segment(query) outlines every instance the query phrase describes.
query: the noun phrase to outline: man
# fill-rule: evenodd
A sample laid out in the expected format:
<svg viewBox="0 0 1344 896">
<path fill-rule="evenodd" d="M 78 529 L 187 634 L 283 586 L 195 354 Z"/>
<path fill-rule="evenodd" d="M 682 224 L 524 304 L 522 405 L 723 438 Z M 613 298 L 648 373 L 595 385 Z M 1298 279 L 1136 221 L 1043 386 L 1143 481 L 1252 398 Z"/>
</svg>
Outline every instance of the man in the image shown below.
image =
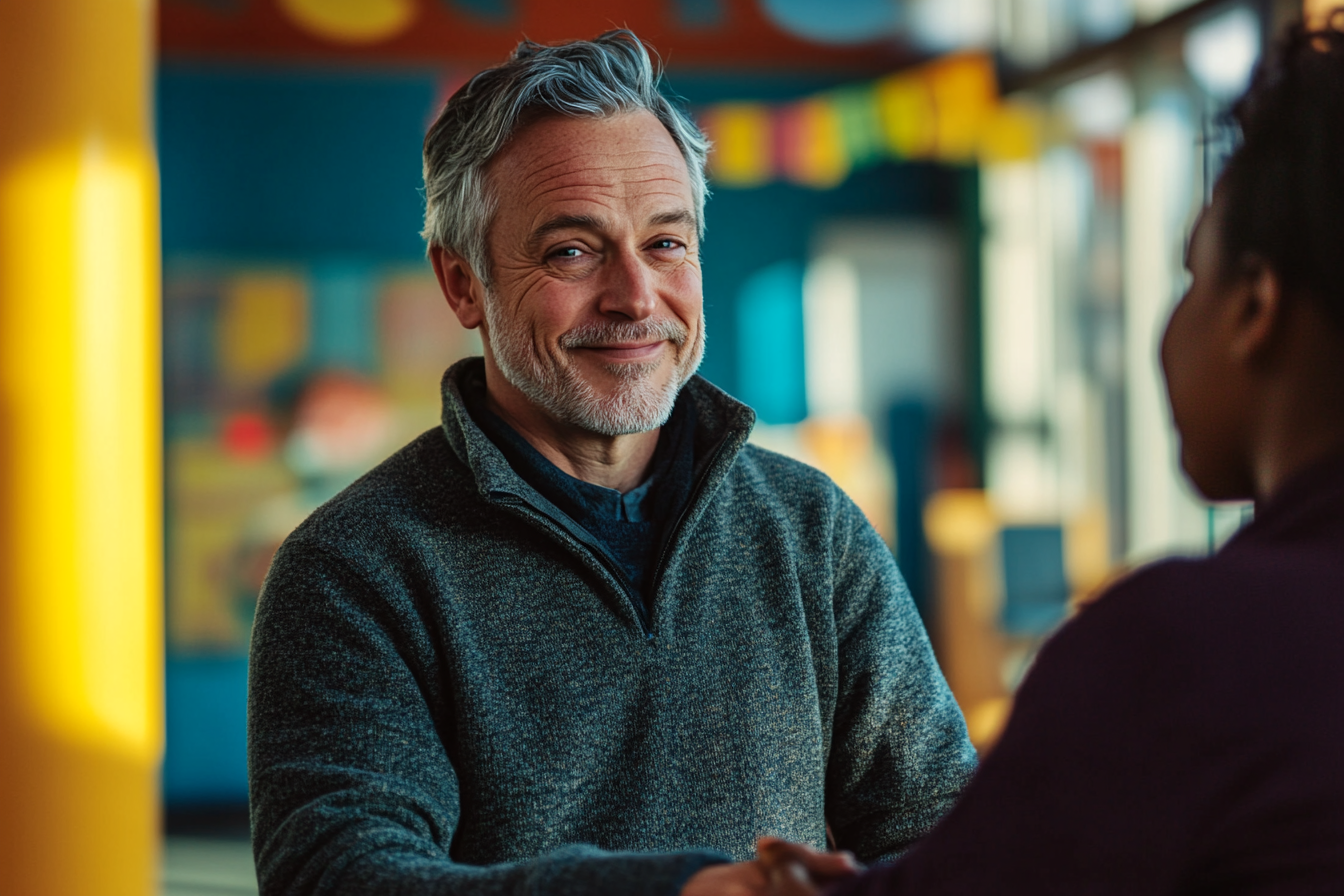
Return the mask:
<svg viewBox="0 0 1344 896">
<path fill-rule="evenodd" d="M 1192 283 L 1168 324 L 1161 353 L 1185 471 L 1209 500 L 1255 499 L 1257 518 L 1211 558 L 1162 562 L 1132 575 L 1085 609 L 1047 644 L 1023 686 L 1006 731 L 959 804 L 935 831 L 895 865 L 838 885 L 833 894 L 1319 894 L 1344 892 L 1344 431 L 1344 279 L 1337 260 L 1344 224 L 1344 33 L 1296 31 L 1233 111 L 1243 136 L 1194 232 L 1186 259 Z M 806 849 L 765 841 L 779 893 L 816 893 L 802 873 L 812 859 Z"/>
<path fill-rule="evenodd" d="M 249 747 L 254 844 L 263 893 L 760 893 L 766 878 L 752 855 L 756 836 L 775 833 L 823 848 L 828 824 L 840 846 L 869 861 L 895 855 L 936 823 L 970 775 L 975 755 L 890 554 L 851 502 L 821 473 L 746 444 L 753 413 L 694 374 L 704 348 L 700 263 L 706 141 L 658 92 L 648 53 L 631 33 L 617 33 L 549 49 L 525 42 L 507 64 L 480 74 L 451 99 L 425 140 L 426 234 L 434 270 L 459 321 L 481 331 L 486 357 L 458 363 L 445 374 L 443 420 L 313 515 L 278 551 L 261 598 L 252 642 Z"/>
</svg>

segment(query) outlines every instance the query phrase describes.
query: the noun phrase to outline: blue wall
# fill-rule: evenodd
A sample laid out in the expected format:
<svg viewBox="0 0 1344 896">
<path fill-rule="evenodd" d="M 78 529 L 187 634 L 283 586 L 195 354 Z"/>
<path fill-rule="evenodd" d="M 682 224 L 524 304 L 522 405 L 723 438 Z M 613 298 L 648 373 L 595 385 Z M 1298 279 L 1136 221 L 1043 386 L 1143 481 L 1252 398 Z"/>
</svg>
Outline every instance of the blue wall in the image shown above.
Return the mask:
<svg viewBox="0 0 1344 896">
<path fill-rule="evenodd" d="M 158 133 L 162 178 L 163 246 L 166 257 L 184 253 L 290 259 L 350 255 L 381 258 L 416 258 L 424 253 L 418 234 L 422 214 L 420 148 L 426 123 L 434 111 L 436 81 L 432 72 L 389 73 L 221 68 L 164 65 L 158 80 Z"/>
<path fill-rule="evenodd" d="M 166 666 L 165 707 L 167 723 L 167 745 L 162 780 L 164 801 L 170 805 L 218 805 L 246 801 L 246 739 L 245 735 L 247 664 L 245 657 L 170 657 Z"/>
</svg>

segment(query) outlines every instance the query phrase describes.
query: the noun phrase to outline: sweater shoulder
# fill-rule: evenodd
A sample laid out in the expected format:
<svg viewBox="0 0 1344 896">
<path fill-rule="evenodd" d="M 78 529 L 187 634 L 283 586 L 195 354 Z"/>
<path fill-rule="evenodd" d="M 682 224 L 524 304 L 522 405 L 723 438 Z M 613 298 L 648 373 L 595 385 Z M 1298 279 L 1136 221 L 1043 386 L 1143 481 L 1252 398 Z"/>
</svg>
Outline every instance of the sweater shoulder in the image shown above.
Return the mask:
<svg viewBox="0 0 1344 896">
<path fill-rule="evenodd" d="M 437 428 L 428 430 L 394 453 L 317 509 L 291 533 L 286 543 L 292 548 L 305 544 L 319 546 L 328 553 L 342 554 L 342 546 L 350 545 L 365 548 L 405 530 L 440 525 L 473 496 L 474 491 L 469 472 L 455 456 L 441 430 Z"/>
<path fill-rule="evenodd" d="M 747 481 L 783 494 L 797 492 L 806 499 L 832 501 L 845 495 L 829 476 L 820 470 L 796 459 L 748 442 L 742 449 L 737 460 L 740 475 Z"/>
<path fill-rule="evenodd" d="M 757 517 L 770 516 L 792 532 L 799 550 L 826 544 L 830 550 L 843 553 L 857 545 L 874 550 L 882 543 L 861 509 L 827 474 L 801 461 L 753 444 L 746 444 L 738 456 L 734 469 L 730 501 L 750 506 L 752 514 Z"/>
</svg>

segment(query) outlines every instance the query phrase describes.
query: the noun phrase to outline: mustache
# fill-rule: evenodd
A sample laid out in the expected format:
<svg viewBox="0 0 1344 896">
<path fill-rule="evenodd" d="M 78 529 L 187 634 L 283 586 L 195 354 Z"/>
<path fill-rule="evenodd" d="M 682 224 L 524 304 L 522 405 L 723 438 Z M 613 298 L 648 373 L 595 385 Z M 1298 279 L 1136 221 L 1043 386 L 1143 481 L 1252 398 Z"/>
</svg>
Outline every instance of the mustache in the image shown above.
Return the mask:
<svg viewBox="0 0 1344 896">
<path fill-rule="evenodd" d="M 565 349 L 590 348 L 630 342 L 667 341 L 678 347 L 682 346 L 689 338 L 690 334 L 686 326 L 672 319 L 663 318 L 651 320 L 622 322 L 616 321 L 604 321 L 581 325 L 563 334 L 558 341 L 560 346 Z"/>
</svg>

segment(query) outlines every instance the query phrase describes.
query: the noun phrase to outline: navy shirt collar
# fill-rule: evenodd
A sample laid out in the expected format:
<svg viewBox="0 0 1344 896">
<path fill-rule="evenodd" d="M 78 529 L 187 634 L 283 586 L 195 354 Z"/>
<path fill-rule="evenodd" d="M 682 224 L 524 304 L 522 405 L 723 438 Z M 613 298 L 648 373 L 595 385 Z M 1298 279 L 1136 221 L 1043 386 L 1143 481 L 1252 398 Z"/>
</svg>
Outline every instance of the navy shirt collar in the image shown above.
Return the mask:
<svg viewBox="0 0 1344 896">
<path fill-rule="evenodd" d="M 462 396 L 471 417 L 496 446 L 520 477 L 582 526 L 592 531 L 597 528 L 591 523 L 612 521 L 664 523 L 676 513 L 688 495 L 693 462 L 694 406 L 685 393 L 679 395 L 670 418 L 662 428 L 648 475 L 639 486 L 626 494 L 570 476 L 553 464 L 505 421 L 488 408 L 484 376 L 472 376 L 463 383 Z"/>
</svg>

